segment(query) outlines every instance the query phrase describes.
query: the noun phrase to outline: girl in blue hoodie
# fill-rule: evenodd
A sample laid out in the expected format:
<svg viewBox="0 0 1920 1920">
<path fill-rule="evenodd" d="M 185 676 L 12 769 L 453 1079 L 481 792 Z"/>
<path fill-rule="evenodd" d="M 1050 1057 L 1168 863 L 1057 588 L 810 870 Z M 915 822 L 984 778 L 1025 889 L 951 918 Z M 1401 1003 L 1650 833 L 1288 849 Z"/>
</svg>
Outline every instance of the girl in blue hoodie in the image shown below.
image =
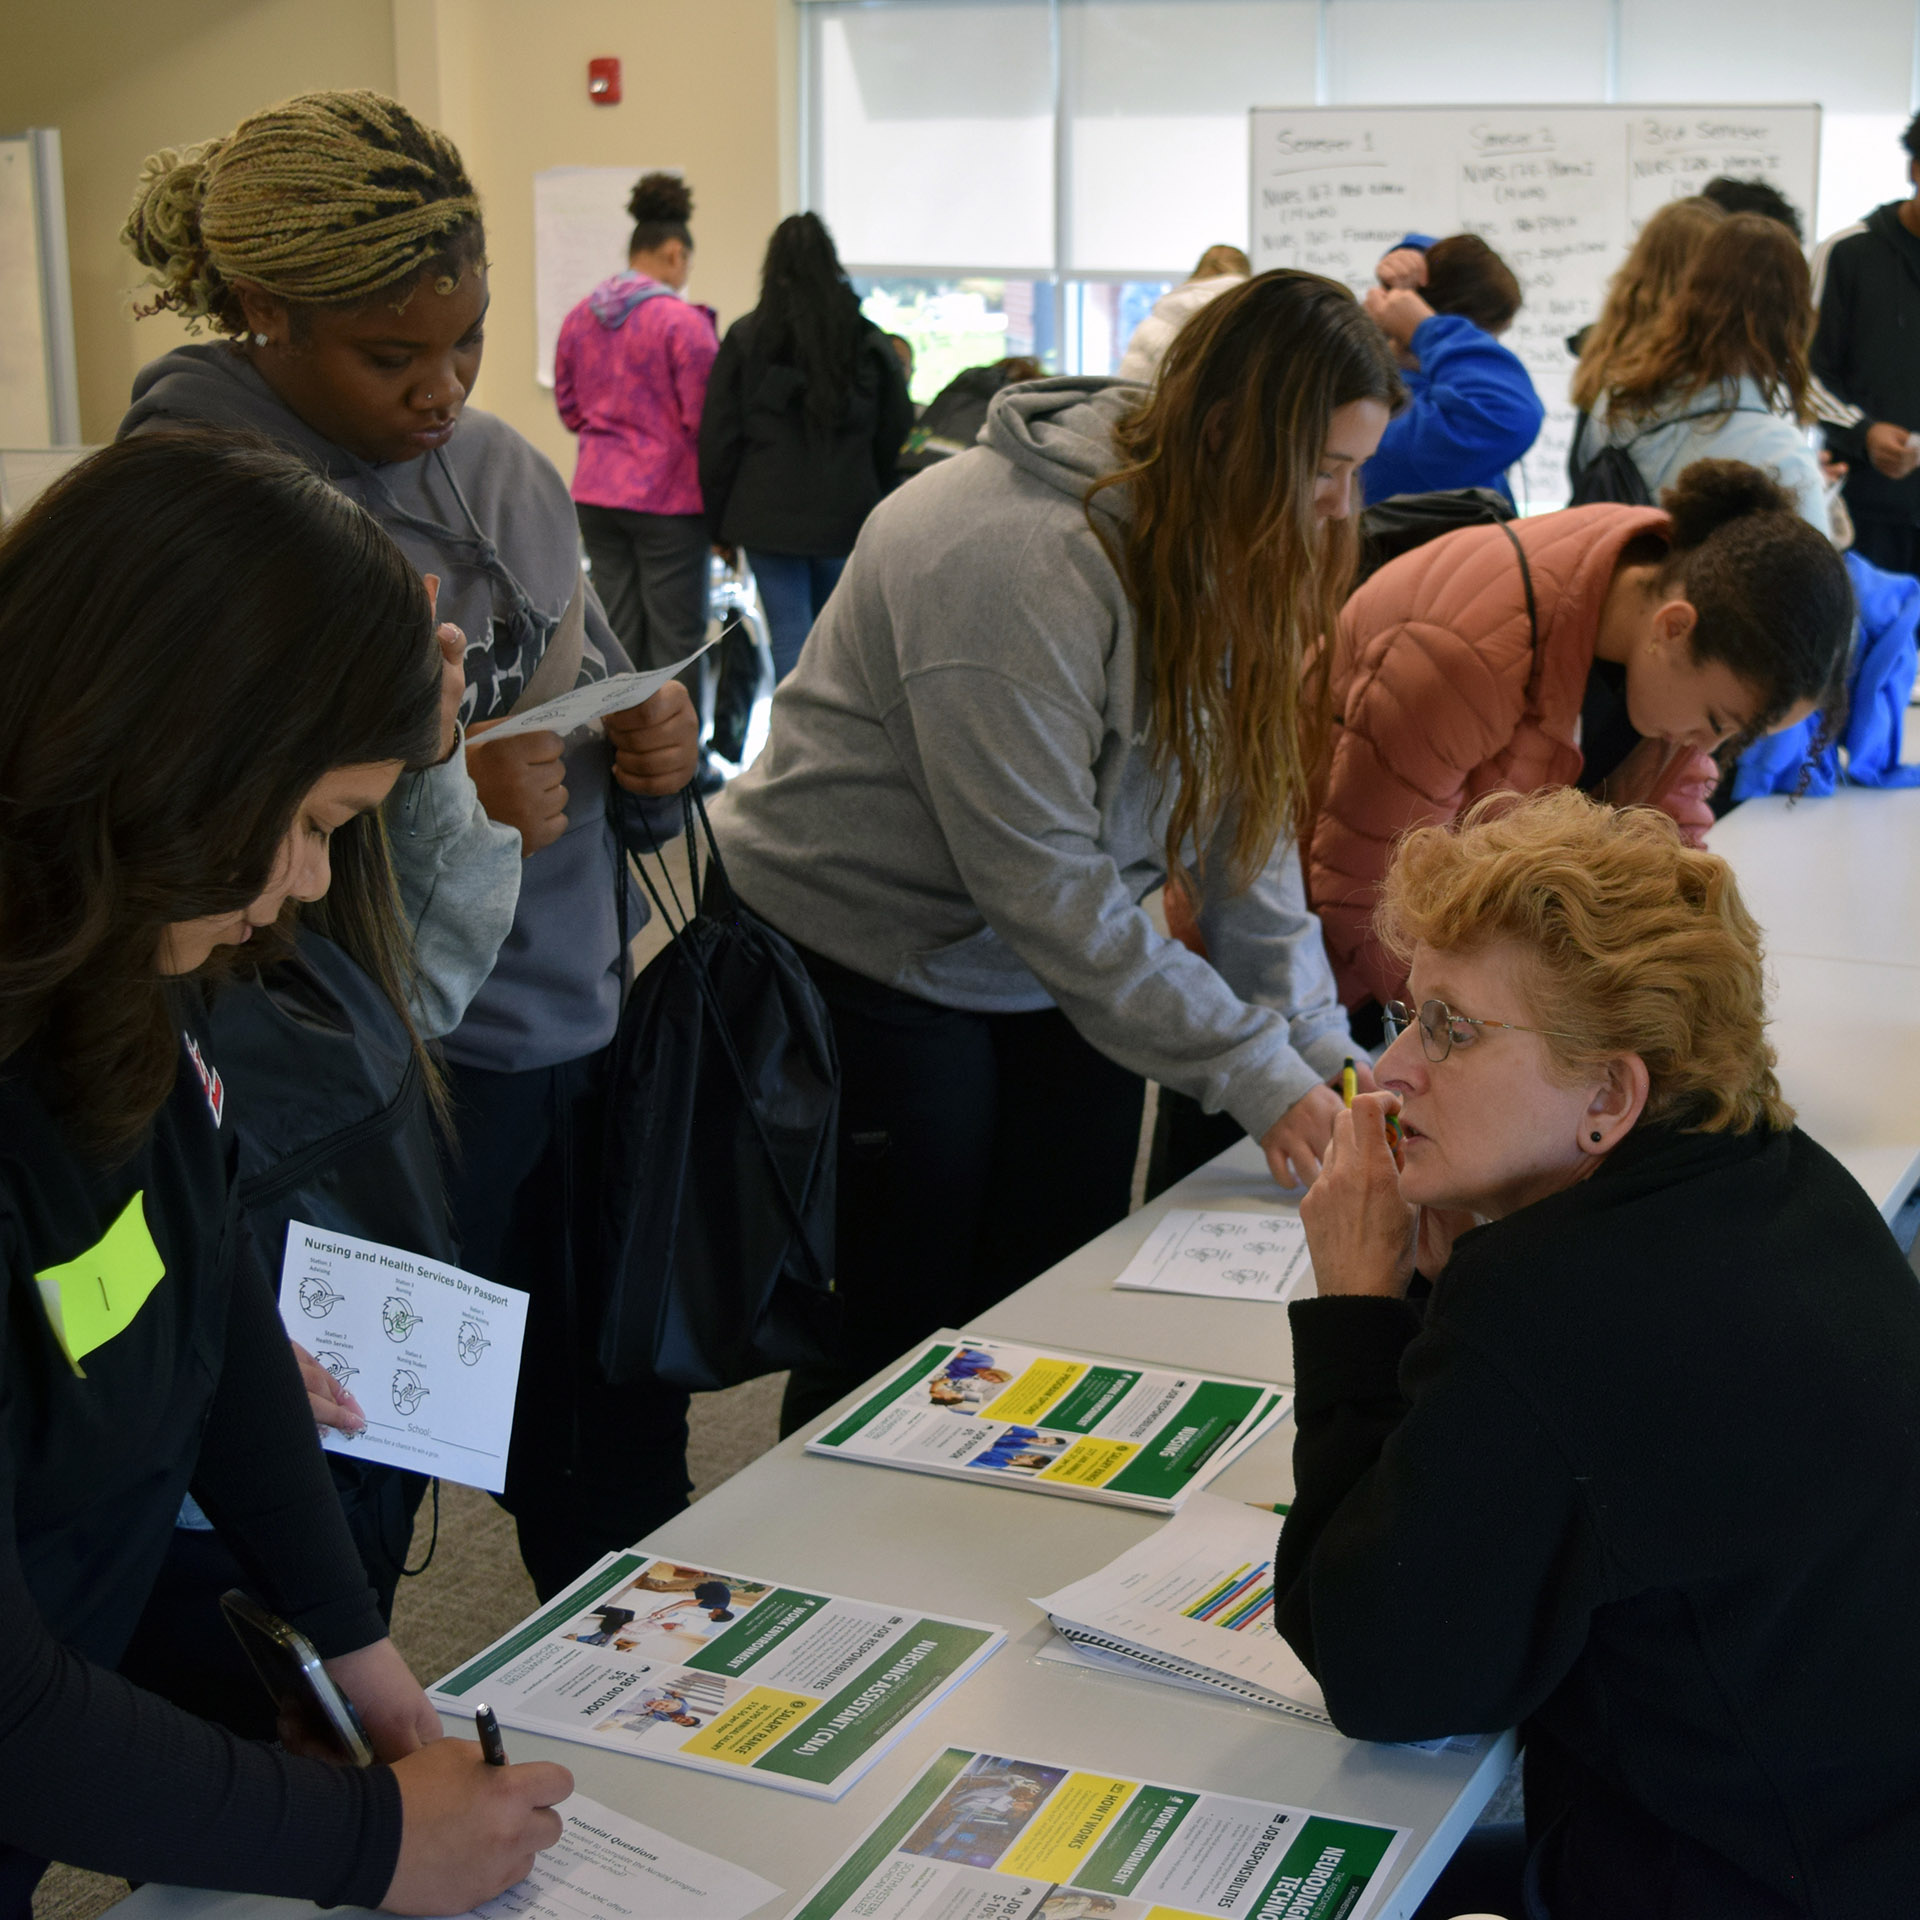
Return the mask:
<svg viewBox="0 0 1920 1920">
<path fill-rule="evenodd" d="M 1462 234 L 1439 240 L 1412 233 L 1379 263 L 1379 285 L 1367 293 L 1365 305 L 1392 343 L 1411 399 L 1390 423 L 1363 477 L 1368 504 L 1394 495 L 1471 487 L 1488 487 L 1512 499 L 1505 473 L 1532 448 L 1544 421 L 1544 407 L 1521 360 L 1499 341 L 1522 304 L 1518 281 L 1498 254 L 1476 235 Z"/>
</svg>

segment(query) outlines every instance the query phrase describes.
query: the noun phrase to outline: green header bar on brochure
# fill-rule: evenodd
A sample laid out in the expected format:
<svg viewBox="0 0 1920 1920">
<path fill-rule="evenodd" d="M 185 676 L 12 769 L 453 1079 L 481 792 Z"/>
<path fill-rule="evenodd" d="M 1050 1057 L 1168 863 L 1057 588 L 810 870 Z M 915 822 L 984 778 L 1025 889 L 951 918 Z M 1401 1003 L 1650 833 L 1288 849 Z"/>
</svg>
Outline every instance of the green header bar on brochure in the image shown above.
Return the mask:
<svg viewBox="0 0 1920 1920">
<path fill-rule="evenodd" d="M 1094 1365 L 1057 1406 L 1040 1418 L 1035 1424 L 1047 1428 L 1089 1433 L 1130 1393 L 1143 1375 L 1139 1371 Z"/>
<path fill-rule="evenodd" d="M 989 1631 L 923 1618 L 798 1726 L 753 1762 L 754 1770 L 827 1785 L 841 1776 L 871 1749 L 884 1741 L 993 1636 Z"/>
<path fill-rule="evenodd" d="M 1184 1494 L 1213 1455 L 1239 1432 L 1257 1406 L 1272 1398 L 1268 1389 L 1255 1385 L 1202 1380 L 1173 1417 L 1164 1424 L 1151 1442 L 1106 1484 L 1109 1491 L 1169 1500 Z"/>
<path fill-rule="evenodd" d="M 1310 1815 L 1287 1852 L 1274 1879 L 1269 1882 L 1256 1909 L 1262 1920 L 1337 1920 L 1351 1911 L 1396 1837 L 1392 1829 L 1341 1821 Z"/>
<path fill-rule="evenodd" d="M 950 1343 L 933 1347 L 909 1368 L 863 1404 L 838 1426 L 812 1444 L 830 1447 L 842 1446 L 867 1425 L 888 1406 L 903 1396 L 945 1362 L 958 1349 Z"/>
<path fill-rule="evenodd" d="M 702 1650 L 685 1661 L 686 1667 L 727 1676 L 738 1676 L 805 1623 L 829 1601 L 823 1596 L 777 1588 Z"/>
<path fill-rule="evenodd" d="M 911 1833 L 976 1755 L 972 1750 L 949 1748 L 937 1757 L 908 1792 L 792 1920 L 831 1920 L 849 1906 L 863 1884 Z"/>
<path fill-rule="evenodd" d="M 1154 1861 L 1200 1798 L 1196 1792 L 1142 1785 L 1114 1822 L 1085 1867 L 1072 1876 L 1074 1888 L 1116 1895 L 1134 1895 Z"/>
<path fill-rule="evenodd" d="M 597 1574 L 524 1623 L 520 1629 L 451 1678 L 433 1690 L 456 1698 L 541 1641 L 570 1617 L 584 1610 L 596 1599 L 628 1579 L 652 1557 L 634 1554 L 621 1556 Z"/>
</svg>

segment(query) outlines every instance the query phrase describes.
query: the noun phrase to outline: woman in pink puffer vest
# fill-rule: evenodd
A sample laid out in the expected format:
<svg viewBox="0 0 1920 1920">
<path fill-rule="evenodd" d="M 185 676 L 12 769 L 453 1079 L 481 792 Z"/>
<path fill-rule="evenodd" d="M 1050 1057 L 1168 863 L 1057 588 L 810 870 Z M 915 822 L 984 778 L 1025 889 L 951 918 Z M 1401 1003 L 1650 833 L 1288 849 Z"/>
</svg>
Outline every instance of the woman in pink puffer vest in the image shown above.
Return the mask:
<svg viewBox="0 0 1920 1920">
<path fill-rule="evenodd" d="M 1325 786 L 1304 845 L 1308 887 L 1346 1005 L 1398 996 L 1405 970 L 1373 936 L 1374 906 L 1397 839 L 1411 828 L 1451 821 L 1483 794 L 1572 784 L 1618 804 L 1651 804 L 1672 815 L 1692 844 L 1703 843 L 1719 771 L 1711 755 L 1729 741 L 1793 725 L 1834 701 L 1843 683 L 1854 618 L 1851 589 L 1840 555 L 1798 515 L 1792 496 L 1756 467 L 1706 460 L 1686 469 L 1659 509 L 1600 504 L 1451 534 L 1404 555 L 1367 580 L 1343 610 L 1333 669 L 1334 728 Z"/>
</svg>

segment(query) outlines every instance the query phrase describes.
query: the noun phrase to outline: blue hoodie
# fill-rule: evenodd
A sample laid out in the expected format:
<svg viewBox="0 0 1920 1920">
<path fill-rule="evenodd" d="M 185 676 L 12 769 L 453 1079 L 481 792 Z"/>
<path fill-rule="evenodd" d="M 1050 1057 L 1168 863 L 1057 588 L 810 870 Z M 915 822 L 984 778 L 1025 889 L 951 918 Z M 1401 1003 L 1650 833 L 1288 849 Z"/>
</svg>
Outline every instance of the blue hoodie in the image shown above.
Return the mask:
<svg viewBox="0 0 1920 1920">
<path fill-rule="evenodd" d="M 1770 793 L 1830 795 L 1840 783 L 1885 788 L 1920 787 L 1920 766 L 1901 765 L 1903 727 L 1916 676 L 1916 628 L 1920 626 L 1920 582 L 1908 575 L 1885 572 L 1851 552 L 1844 555 L 1860 615 L 1849 681 L 1849 711 L 1839 743 L 1827 746 L 1813 763 L 1802 789 L 1802 771 L 1819 724 L 1817 715 L 1795 727 L 1757 740 L 1738 761 L 1733 790 L 1735 802 Z M 1844 773 L 1840 764 L 1840 748 L 1847 754 Z"/>
<path fill-rule="evenodd" d="M 1471 487 L 1490 487 L 1511 498 L 1505 471 L 1532 447 L 1544 421 L 1544 407 L 1521 360 L 1489 334 L 1464 316 L 1436 314 L 1415 331 L 1410 348 L 1419 366 L 1403 373 L 1411 403 L 1389 422 L 1376 453 L 1363 470 L 1364 495 L 1368 504 L 1398 494 Z M 1400 244 L 1425 250 L 1431 241 L 1411 234 Z"/>
</svg>

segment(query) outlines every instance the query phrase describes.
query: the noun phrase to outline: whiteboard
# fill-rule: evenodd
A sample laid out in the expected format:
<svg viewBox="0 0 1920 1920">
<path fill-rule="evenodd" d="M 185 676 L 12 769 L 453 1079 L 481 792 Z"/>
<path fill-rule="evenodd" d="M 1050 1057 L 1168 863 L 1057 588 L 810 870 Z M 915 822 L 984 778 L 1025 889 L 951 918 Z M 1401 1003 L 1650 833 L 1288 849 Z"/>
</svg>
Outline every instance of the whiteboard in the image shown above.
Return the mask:
<svg viewBox="0 0 1920 1920">
<path fill-rule="evenodd" d="M 681 170 L 637 165 L 624 167 L 572 167 L 549 169 L 533 176 L 536 304 L 536 381 L 550 390 L 554 384 L 554 355 L 560 329 L 568 312 L 591 292 L 594 286 L 626 268 L 633 222 L 626 210 L 629 195 L 643 172 Z"/>
<path fill-rule="evenodd" d="M 1811 105 L 1254 109 L 1251 116 L 1251 256 L 1254 268 L 1303 267 L 1344 281 L 1358 293 L 1375 282 L 1375 264 L 1405 233 L 1477 232 L 1503 256 L 1520 280 L 1525 303 L 1505 340 L 1525 363 L 1548 411 L 1541 437 L 1514 478 L 1523 511 L 1565 503 L 1565 462 L 1575 416 L 1566 392 L 1574 363 L 1565 339 L 1597 317 L 1608 280 L 1646 219 L 1665 201 L 1689 195 L 1717 174 L 1768 179 L 1811 217 L 1816 203 L 1820 108 Z"/>
</svg>

